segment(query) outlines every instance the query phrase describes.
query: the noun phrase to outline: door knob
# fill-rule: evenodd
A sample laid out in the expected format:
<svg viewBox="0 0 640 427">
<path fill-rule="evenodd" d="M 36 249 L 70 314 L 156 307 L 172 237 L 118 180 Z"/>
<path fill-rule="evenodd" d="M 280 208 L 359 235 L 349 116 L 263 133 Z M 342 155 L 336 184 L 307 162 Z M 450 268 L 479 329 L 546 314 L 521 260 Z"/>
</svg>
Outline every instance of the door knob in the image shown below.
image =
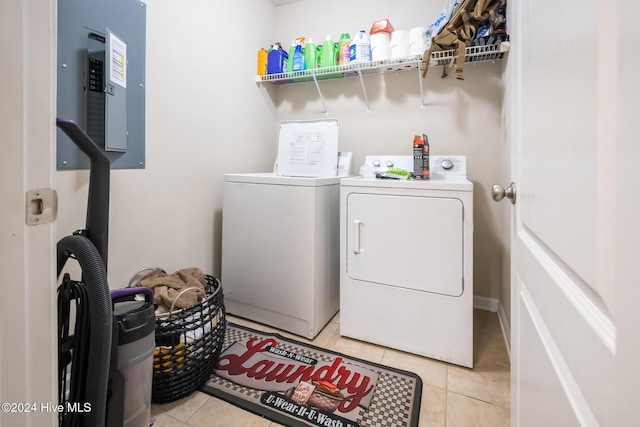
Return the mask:
<svg viewBox="0 0 640 427">
<path fill-rule="evenodd" d="M 510 200 L 513 205 L 516 201 L 516 185 L 512 182 L 506 189 L 497 183 L 492 186 L 492 196 L 495 201 L 499 201 L 503 200 L 505 196 Z"/>
</svg>

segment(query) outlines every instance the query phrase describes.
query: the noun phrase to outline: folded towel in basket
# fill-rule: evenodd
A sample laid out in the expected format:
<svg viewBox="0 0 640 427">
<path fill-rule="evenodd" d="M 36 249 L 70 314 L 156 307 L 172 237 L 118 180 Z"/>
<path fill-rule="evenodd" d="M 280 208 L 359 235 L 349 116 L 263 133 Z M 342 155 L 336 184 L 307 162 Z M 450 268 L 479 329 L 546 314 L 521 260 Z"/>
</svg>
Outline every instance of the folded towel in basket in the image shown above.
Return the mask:
<svg viewBox="0 0 640 427">
<path fill-rule="evenodd" d="M 179 270 L 169 276 L 162 268 L 157 268 L 139 280 L 138 286 L 154 289 L 154 302 L 158 307 L 157 312 L 162 313 L 170 311 L 173 304 L 175 309 L 191 307 L 201 301 L 205 297 L 206 281 L 203 272 L 198 268 L 187 268 Z M 185 292 L 176 299 L 179 293 L 186 288 L 196 288 L 202 291 L 194 290 Z"/>
</svg>

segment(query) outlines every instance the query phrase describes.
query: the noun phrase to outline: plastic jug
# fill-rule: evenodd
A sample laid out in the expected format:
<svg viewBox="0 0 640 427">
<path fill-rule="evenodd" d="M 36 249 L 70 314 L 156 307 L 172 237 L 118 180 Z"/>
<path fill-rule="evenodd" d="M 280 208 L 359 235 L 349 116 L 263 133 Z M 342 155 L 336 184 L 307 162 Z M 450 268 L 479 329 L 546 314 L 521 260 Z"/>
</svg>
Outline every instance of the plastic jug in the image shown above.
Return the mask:
<svg viewBox="0 0 640 427">
<path fill-rule="evenodd" d="M 313 38 L 309 38 L 306 44 L 304 52 L 305 65 L 306 69 L 313 69 L 317 68 L 318 64 L 318 51 L 316 46 L 313 42 Z"/>
<path fill-rule="evenodd" d="M 277 74 L 285 72 L 288 55 L 282 48 L 280 43 L 277 43 L 272 46 L 272 50 L 268 53 L 267 70 L 267 74 Z"/>
<path fill-rule="evenodd" d="M 370 41 L 369 36 L 365 30 L 360 30 L 356 36 L 350 43 L 350 63 L 366 63 L 371 61 L 371 45 Z"/>
<path fill-rule="evenodd" d="M 345 65 L 349 64 L 350 60 L 350 45 L 351 39 L 349 33 L 343 33 L 339 39 L 338 48 L 338 65 Z"/>
<path fill-rule="evenodd" d="M 336 65 L 336 56 L 337 56 L 335 43 L 332 40 L 330 34 L 327 35 L 322 45 L 320 63 L 320 67 L 328 67 Z"/>
</svg>

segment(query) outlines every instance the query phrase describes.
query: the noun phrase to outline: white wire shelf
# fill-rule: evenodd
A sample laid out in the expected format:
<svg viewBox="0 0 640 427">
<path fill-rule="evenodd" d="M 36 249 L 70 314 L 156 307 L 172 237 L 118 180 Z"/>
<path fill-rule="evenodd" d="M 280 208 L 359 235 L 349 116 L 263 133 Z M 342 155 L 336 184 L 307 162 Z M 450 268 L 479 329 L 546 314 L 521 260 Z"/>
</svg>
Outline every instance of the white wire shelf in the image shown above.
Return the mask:
<svg viewBox="0 0 640 427">
<path fill-rule="evenodd" d="M 297 83 L 314 82 L 318 91 L 325 112 L 327 111 L 322 93 L 319 86 L 318 81 L 334 79 L 340 79 L 354 77 L 360 77 L 368 112 L 370 111 L 364 83 L 361 77 L 403 71 L 420 70 L 422 62 L 422 54 L 403 58 L 363 63 L 319 68 L 293 72 L 262 75 L 256 76 L 256 82 L 261 84 L 265 83 L 280 85 Z M 502 59 L 504 53 L 509 50 L 509 41 L 494 45 L 476 46 L 466 47 L 465 62 L 471 62 L 475 63 Z M 439 66 L 452 65 L 452 61 L 457 60 L 457 49 L 444 51 L 432 52 L 429 66 Z M 420 91 L 423 96 L 422 75 L 418 72 L 420 83 Z M 425 108 L 423 100 L 421 108 Z"/>
<path fill-rule="evenodd" d="M 327 79 L 340 79 L 340 78 L 371 75 L 394 71 L 407 70 L 418 68 L 422 60 L 422 55 L 391 60 L 377 61 L 358 64 L 351 64 L 311 69 L 301 71 L 262 75 L 256 77 L 256 82 L 269 82 L 277 85 L 312 81 L 314 77 L 320 80 Z"/>
</svg>

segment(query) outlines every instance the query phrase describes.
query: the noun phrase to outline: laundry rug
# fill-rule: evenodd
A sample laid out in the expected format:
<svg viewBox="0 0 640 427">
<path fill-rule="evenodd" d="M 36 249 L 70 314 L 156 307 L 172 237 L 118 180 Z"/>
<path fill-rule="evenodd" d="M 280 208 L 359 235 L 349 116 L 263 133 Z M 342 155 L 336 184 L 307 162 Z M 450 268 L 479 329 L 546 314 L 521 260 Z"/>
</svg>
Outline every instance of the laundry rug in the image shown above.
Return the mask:
<svg viewBox="0 0 640 427">
<path fill-rule="evenodd" d="M 418 427 L 422 384 L 418 374 L 370 362 L 290 339 L 282 336 L 228 323 L 223 349 L 211 379 L 203 386 L 202 391 L 278 423 L 288 426 L 365 427 Z"/>
</svg>

